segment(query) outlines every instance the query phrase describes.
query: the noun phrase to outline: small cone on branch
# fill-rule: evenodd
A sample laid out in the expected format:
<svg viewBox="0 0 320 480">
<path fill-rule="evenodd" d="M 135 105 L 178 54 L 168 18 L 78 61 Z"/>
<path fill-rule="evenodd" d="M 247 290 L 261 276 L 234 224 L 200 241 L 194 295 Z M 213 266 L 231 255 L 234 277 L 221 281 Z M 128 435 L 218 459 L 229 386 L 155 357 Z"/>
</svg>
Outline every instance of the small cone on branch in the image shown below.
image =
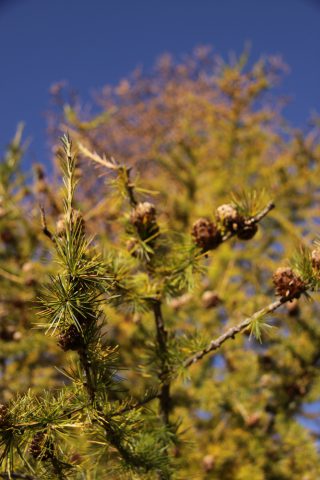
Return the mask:
<svg viewBox="0 0 320 480">
<path fill-rule="evenodd" d="M 29 273 L 33 271 L 34 269 L 34 263 L 30 261 L 28 261 L 22 265 L 22 271 L 25 273 Z"/>
<path fill-rule="evenodd" d="M 312 265 L 313 269 L 317 272 L 320 272 L 320 249 L 316 249 L 311 252 L 311 257 Z"/>
<path fill-rule="evenodd" d="M 45 440 L 45 435 L 43 432 L 39 432 L 34 435 L 34 436 L 29 447 L 29 451 L 31 456 L 35 459 L 40 459 L 44 461 L 45 461 L 53 457 L 53 444 Z"/>
<path fill-rule="evenodd" d="M 0 404 L 0 427 L 5 427 L 7 424 L 8 426 L 9 414 L 8 409 L 6 405 Z"/>
<path fill-rule="evenodd" d="M 156 221 L 156 211 L 155 207 L 152 203 L 148 202 L 143 202 L 138 204 L 132 212 L 130 217 L 132 224 L 136 225 L 145 224 L 150 224 Z"/>
<path fill-rule="evenodd" d="M 13 232 L 9 229 L 5 229 L 1 231 L 0 236 L 0 237 L 3 242 L 3 243 L 7 244 L 7 245 L 15 242 L 15 238 Z"/>
<path fill-rule="evenodd" d="M 281 267 L 276 270 L 273 276 L 273 281 L 275 288 L 276 294 L 282 298 L 299 298 L 302 292 L 305 290 L 306 286 L 305 282 L 297 275 L 293 271 L 290 267 Z"/>
<path fill-rule="evenodd" d="M 24 275 L 25 281 L 26 286 L 32 286 L 36 284 L 37 283 L 37 279 L 34 270 L 34 263 L 29 261 L 25 263 L 24 263 L 22 267 L 22 271 Z"/>
<path fill-rule="evenodd" d="M 37 193 L 46 193 L 48 188 L 45 179 L 45 173 L 42 165 L 38 164 L 36 164 L 34 168 L 34 170 L 36 178 L 35 189 Z"/>
<path fill-rule="evenodd" d="M 243 216 L 239 214 L 236 208 L 231 204 L 223 204 L 217 208 L 216 213 L 216 217 L 217 221 L 223 225 L 226 229 L 232 232 L 236 232 L 242 227 L 244 220 Z"/>
<path fill-rule="evenodd" d="M 42 453 L 43 449 L 44 439 L 44 434 L 41 432 L 37 432 L 34 436 L 29 447 L 29 451 L 31 456 L 36 459 L 38 460 Z"/>
<path fill-rule="evenodd" d="M 257 224 L 253 223 L 249 225 L 245 225 L 237 231 L 237 237 L 241 240 L 249 240 L 253 238 L 257 232 L 258 231 L 258 227 Z"/>
<path fill-rule="evenodd" d="M 221 232 L 213 222 L 205 218 L 200 218 L 193 224 L 192 231 L 192 235 L 194 239 L 196 244 L 201 247 L 204 252 L 217 247 L 221 243 L 222 239 Z"/>
<path fill-rule="evenodd" d="M 12 325 L 5 326 L 5 325 L 1 328 L 0 329 L 0 339 L 3 341 L 8 341 L 6 342 L 13 341 L 19 341 L 22 337 L 22 336 L 21 332 L 17 331 L 15 327 Z"/>
<path fill-rule="evenodd" d="M 34 167 L 34 171 L 36 176 L 38 180 L 44 180 L 45 178 L 45 172 L 43 166 L 40 164 L 35 164 Z"/>
<path fill-rule="evenodd" d="M 130 217 L 130 222 L 136 227 L 139 234 L 142 239 L 146 239 L 151 236 L 155 234 L 160 230 L 156 222 L 156 211 L 155 207 L 152 203 L 148 202 L 142 202 L 137 205 L 132 211 Z"/>
<path fill-rule="evenodd" d="M 82 456 L 78 453 L 73 453 L 70 457 L 70 459 L 71 463 L 76 465 L 80 465 L 82 460 Z"/>
<path fill-rule="evenodd" d="M 214 308 L 220 304 L 221 302 L 221 300 L 219 296 L 216 292 L 207 290 L 207 291 L 204 292 L 202 296 L 202 303 L 205 309 L 206 308 L 207 309 Z"/>
<path fill-rule="evenodd" d="M 213 455 L 209 454 L 205 456 L 202 461 L 204 471 L 207 473 L 208 473 L 213 470 L 215 463 L 215 459 Z"/>
<path fill-rule="evenodd" d="M 59 335 L 58 340 L 58 344 L 64 351 L 73 350 L 75 351 L 80 350 L 83 346 L 83 338 L 81 333 L 77 328 L 75 325 L 71 325 Z"/>
<path fill-rule="evenodd" d="M 260 423 L 261 419 L 261 413 L 260 415 L 259 411 L 248 416 L 245 420 L 246 426 L 250 428 L 257 426 Z"/>
<path fill-rule="evenodd" d="M 188 304 L 192 298 L 192 296 L 190 293 L 186 293 L 178 297 L 172 299 L 169 304 L 173 309 L 178 310 Z"/>
</svg>

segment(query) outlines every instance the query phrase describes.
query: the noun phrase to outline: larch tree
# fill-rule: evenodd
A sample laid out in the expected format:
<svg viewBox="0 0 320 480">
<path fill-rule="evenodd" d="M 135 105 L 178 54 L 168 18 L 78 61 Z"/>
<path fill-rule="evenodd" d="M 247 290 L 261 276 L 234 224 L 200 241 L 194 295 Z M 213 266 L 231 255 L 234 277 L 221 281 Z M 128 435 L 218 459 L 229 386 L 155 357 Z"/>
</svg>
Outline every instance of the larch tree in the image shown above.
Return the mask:
<svg viewBox="0 0 320 480">
<path fill-rule="evenodd" d="M 0 175 L 1 203 L 0 217 L 1 345 L 0 435 L 2 478 L 138 479 L 313 480 L 320 477 L 320 460 L 318 452 L 319 346 L 320 334 L 318 296 L 320 277 L 319 210 L 320 146 L 316 122 L 303 132 L 289 126 L 271 92 L 284 68 L 278 58 L 263 59 L 250 66 L 245 54 L 226 63 L 203 47 L 178 63 L 164 55 L 150 76 L 138 70 L 114 87 L 106 86 L 97 96 L 91 114 L 77 97 L 67 93 L 58 85 L 52 87 L 56 108 L 50 120 L 58 177 L 46 177 L 45 166 L 35 165 L 32 180 L 19 167 L 23 150 L 20 128 L 2 160 Z"/>
</svg>

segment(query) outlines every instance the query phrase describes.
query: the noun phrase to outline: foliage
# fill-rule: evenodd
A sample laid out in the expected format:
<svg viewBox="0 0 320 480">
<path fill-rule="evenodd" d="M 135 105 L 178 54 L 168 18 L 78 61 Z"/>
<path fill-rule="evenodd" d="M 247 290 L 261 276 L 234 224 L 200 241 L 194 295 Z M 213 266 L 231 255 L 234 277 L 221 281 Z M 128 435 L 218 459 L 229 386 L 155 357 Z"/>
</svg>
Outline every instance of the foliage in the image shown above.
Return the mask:
<svg viewBox="0 0 320 480">
<path fill-rule="evenodd" d="M 1 163 L 0 259 L 1 293 L 1 374 L 0 442 L 3 478 L 170 479 L 188 478 L 238 480 L 315 479 L 320 477 L 320 462 L 317 450 L 318 431 L 305 426 L 319 399 L 320 385 L 318 380 L 320 328 L 317 321 L 320 262 L 318 235 L 318 184 L 320 147 L 317 126 L 304 133 L 288 127 L 270 94 L 283 68 L 278 59 L 261 60 L 250 67 L 245 55 L 227 64 L 202 47 L 178 64 L 165 55 L 150 76 L 138 71 L 115 87 L 105 87 L 98 98 L 101 111 L 88 117 L 79 99 L 68 103 L 54 118 L 53 138 L 68 130 L 73 141 L 65 134 L 56 153 L 63 182 L 47 181 L 43 166 L 35 166 L 33 182 L 22 173 L 20 163 L 23 152 L 20 129 Z M 57 104 L 61 104 L 62 90 L 55 88 Z"/>
</svg>

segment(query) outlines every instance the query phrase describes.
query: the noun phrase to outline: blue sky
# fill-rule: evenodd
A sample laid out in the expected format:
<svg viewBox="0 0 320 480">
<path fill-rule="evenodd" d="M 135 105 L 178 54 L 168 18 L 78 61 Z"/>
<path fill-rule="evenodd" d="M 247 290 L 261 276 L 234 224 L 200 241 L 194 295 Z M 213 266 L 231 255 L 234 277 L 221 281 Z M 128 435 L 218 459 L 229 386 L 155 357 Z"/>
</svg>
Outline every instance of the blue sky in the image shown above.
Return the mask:
<svg viewBox="0 0 320 480">
<path fill-rule="evenodd" d="M 115 83 L 138 65 L 150 68 L 162 52 L 170 52 L 177 55 L 190 52 L 196 45 L 211 44 L 216 52 L 226 57 L 230 51 L 241 52 L 246 42 L 251 41 L 252 60 L 263 54 L 281 54 L 292 71 L 285 79 L 279 92 L 291 96 L 291 102 L 285 111 L 286 118 L 298 127 L 306 124 L 312 111 L 320 111 L 320 1 L 316 0 L 82 0 L 0 0 L 0 56 L 1 60 L 0 91 L 0 145 L 1 151 L 14 133 L 17 122 L 22 121 L 26 122 L 26 133 L 32 140 L 26 161 L 48 161 L 50 156 L 47 144 L 45 112 L 49 109 L 49 88 L 55 81 L 66 80 L 75 87 L 84 99 L 88 100 L 91 92 L 107 83 Z"/>
</svg>

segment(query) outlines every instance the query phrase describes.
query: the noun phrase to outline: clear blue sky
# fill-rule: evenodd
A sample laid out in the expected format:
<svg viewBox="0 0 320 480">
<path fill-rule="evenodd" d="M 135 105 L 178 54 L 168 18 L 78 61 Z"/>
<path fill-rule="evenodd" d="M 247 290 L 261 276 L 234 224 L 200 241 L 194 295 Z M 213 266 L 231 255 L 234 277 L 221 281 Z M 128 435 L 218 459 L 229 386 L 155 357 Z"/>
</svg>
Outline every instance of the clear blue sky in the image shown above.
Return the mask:
<svg viewBox="0 0 320 480">
<path fill-rule="evenodd" d="M 87 0 L 0 0 L 0 145 L 1 151 L 14 132 L 17 122 L 23 120 L 26 124 L 26 133 L 33 138 L 27 160 L 48 161 L 49 153 L 47 148 L 45 111 L 49 108 L 49 88 L 51 84 L 60 80 L 66 80 L 79 91 L 83 98 L 88 99 L 91 91 L 108 83 L 115 83 L 139 64 L 148 69 L 162 52 L 171 52 L 176 55 L 190 52 L 197 45 L 212 44 L 216 52 L 226 56 L 230 51 L 241 52 L 247 40 L 251 42 L 253 60 L 263 54 L 281 54 L 291 69 L 291 73 L 285 80 L 281 91 L 293 98 L 290 106 L 286 108 L 285 115 L 291 123 L 301 126 L 306 123 L 312 110 L 320 112 L 320 0 Z"/>
</svg>

